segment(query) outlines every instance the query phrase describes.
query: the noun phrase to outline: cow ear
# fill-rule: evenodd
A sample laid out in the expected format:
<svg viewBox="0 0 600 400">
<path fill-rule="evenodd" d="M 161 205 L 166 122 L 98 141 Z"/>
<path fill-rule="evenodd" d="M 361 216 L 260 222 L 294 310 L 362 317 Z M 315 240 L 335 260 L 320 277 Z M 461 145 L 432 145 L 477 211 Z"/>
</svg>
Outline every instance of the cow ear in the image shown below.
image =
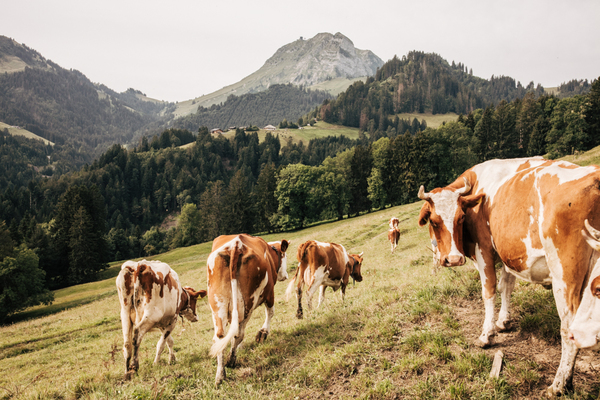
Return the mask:
<svg viewBox="0 0 600 400">
<path fill-rule="evenodd" d="M 196 292 L 193 288 L 187 286 L 182 289 L 186 290 L 190 296 L 191 297 L 196 298 L 200 297 L 201 298 L 205 297 L 207 293 L 205 290 L 200 290 Z"/>
<path fill-rule="evenodd" d="M 462 201 L 462 205 L 463 209 L 466 209 L 474 207 L 479 204 L 483 201 L 485 197 L 485 193 L 480 193 L 480 194 L 469 196 L 461 197 Z"/>
<path fill-rule="evenodd" d="M 419 217 L 418 223 L 420 227 L 421 227 L 425 226 L 428 222 L 431 214 L 429 203 L 425 202 L 423 205 L 420 212 Z"/>
<path fill-rule="evenodd" d="M 281 241 L 281 252 L 284 253 L 285 253 L 287 249 L 291 243 L 291 241 L 288 241 L 284 239 L 284 240 Z"/>
</svg>

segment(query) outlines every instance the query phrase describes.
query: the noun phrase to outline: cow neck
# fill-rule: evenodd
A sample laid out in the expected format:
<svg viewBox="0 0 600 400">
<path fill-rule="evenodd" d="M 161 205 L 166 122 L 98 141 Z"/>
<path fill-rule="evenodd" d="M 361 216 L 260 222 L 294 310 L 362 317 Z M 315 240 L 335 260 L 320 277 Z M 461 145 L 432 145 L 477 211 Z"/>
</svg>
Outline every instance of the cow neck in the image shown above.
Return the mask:
<svg viewBox="0 0 600 400">
<path fill-rule="evenodd" d="M 274 246 L 270 246 L 272 250 L 274 250 L 277 256 L 278 260 L 276 269 L 276 273 L 278 273 L 280 268 L 281 268 L 281 260 L 282 262 L 281 252 Z"/>
</svg>

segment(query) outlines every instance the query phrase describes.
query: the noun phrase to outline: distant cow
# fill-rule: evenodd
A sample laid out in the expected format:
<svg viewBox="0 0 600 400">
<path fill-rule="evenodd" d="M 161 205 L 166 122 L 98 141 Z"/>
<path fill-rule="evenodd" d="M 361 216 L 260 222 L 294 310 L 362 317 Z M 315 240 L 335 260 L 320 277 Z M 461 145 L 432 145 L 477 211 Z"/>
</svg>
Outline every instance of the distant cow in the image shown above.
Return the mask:
<svg viewBox="0 0 600 400">
<path fill-rule="evenodd" d="M 312 310 L 312 297 L 318 288 L 320 289 L 318 307 L 322 304 L 326 287 L 330 286 L 335 291 L 341 287 L 341 295 L 343 300 L 348 282 L 350 277 L 359 282 L 362 281 L 361 269 L 363 253 L 350 255 L 342 245 L 333 243 L 326 243 L 310 240 L 298 246 L 297 256 L 299 264 L 293 279 L 289 284 L 286 291 L 286 299 L 290 299 L 295 282 L 298 303 L 297 318 L 303 318 L 302 301 L 302 291 L 304 283 L 307 282 L 307 309 Z"/>
<path fill-rule="evenodd" d="M 390 241 L 391 245 L 391 249 L 392 255 L 397 246 L 400 235 L 400 231 L 398 227 L 399 222 L 398 218 L 394 217 L 392 217 L 389 222 L 388 239 Z"/>
<path fill-rule="evenodd" d="M 236 367 L 236 352 L 244 337 L 246 324 L 255 308 L 264 303 L 266 307 L 266 319 L 255 340 L 262 343 L 267 337 L 270 330 L 270 323 L 274 313 L 274 286 L 276 282 L 287 279 L 287 262 L 286 251 L 290 243 L 285 240 L 267 243 L 262 238 L 242 234 L 236 235 L 219 236 L 213 241 L 212 249 L 207 262 L 208 298 L 212 313 L 215 332 L 210 354 L 217 357 L 218 366 L 214 385 L 219 385 L 226 375 L 223 365 L 223 351 L 231 340 L 231 351 L 227 367 Z M 230 326 L 226 336 L 223 331 L 228 322 Z"/>
<path fill-rule="evenodd" d="M 126 366 L 126 379 L 130 378 L 139 368 L 138 351 L 144 335 L 154 328 L 160 329 L 162 333 L 158 343 L 154 363 L 157 363 L 166 343 L 169 350 L 169 363 L 175 361 L 172 332 L 176 325 L 178 316 L 186 317 L 191 322 L 197 321 L 196 304 L 198 297 L 202 298 L 207 294 L 203 289 L 197 292 L 189 287 L 181 288 L 177 273 L 166 264 L 159 261 L 149 261 L 143 260 L 139 262 L 128 261 L 123 264 L 116 281 L 121 309 L 121 318 L 124 341 L 123 350 Z"/>
<path fill-rule="evenodd" d="M 483 331 L 477 342 L 482 346 L 489 346 L 496 329 L 505 330 L 509 319 L 509 301 L 516 277 L 552 288 L 557 309 L 561 320 L 562 356 L 553 383 L 547 390 L 548 395 L 560 394 L 571 383 L 578 349 L 575 344 L 581 332 L 574 327 L 568 334 L 577 312 L 583 327 L 588 314 L 578 310 L 585 299 L 597 294 L 584 282 L 600 282 L 590 279 L 590 272 L 599 257 L 599 245 L 586 245 L 585 219 L 589 226 L 600 226 L 600 168 L 595 166 L 581 167 L 565 161 L 551 161 L 536 157 L 527 159 L 491 160 L 475 166 L 463 173 L 456 181 L 445 187 L 435 189 L 426 194 L 422 185 L 418 195 L 424 202 L 419 217 L 419 226 L 429 223 L 435 236 L 442 266 L 449 267 L 463 265 L 469 256 L 474 262 L 480 274 L 485 312 Z M 498 319 L 494 325 L 496 282 L 495 264 L 503 263 L 502 276 L 499 284 L 502 300 Z M 580 339 L 587 345 L 589 339 Z"/>
</svg>

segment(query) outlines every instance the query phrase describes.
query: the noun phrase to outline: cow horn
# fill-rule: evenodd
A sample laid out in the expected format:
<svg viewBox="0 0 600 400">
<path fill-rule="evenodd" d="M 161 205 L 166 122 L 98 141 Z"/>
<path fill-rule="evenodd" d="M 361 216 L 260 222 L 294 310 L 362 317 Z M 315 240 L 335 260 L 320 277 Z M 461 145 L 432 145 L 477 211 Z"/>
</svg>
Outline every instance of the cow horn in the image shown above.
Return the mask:
<svg viewBox="0 0 600 400">
<path fill-rule="evenodd" d="M 418 198 L 422 200 L 428 200 L 431 196 L 431 194 L 429 193 L 425 193 L 424 187 L 425 186 L 421 185 L 418 194 Z"/>
<path fill-rule="evenodd" d="M 465 176 L 463 178 L 465 185 L 463 188 L 456 191 L 458 194 L 463 195 L 469 192 L 471 188 L 471 185 Z"/>
<path fill-rule="evenodd" d="M 598 241 L 600 241 L 600 231 L 597 230 L 590 225 L 587 219 L 584 222 L 584 224 L 589 233 Z"/>
</svg>

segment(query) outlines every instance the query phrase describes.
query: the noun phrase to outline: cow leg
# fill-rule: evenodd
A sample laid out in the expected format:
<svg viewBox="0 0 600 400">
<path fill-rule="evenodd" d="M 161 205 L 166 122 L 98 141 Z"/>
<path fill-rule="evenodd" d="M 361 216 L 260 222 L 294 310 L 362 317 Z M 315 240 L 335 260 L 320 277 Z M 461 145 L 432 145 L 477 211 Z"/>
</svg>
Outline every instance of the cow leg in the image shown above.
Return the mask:
<svg viewBox="0 0 600 400">
<path fill-rule="evenodd" d="M 262 327 L 258 332 L 256 336 L 256 342 L 261 343 L 265 341 L 270 331 L 270 326 L 271 320 L 274 314 L 274 308 L 273 306 L 269 307 L 265 304 L 265 310 L 266 318 L 264 323 Z"/>
<path fill-rule="evenodd" d="M 302 300 L 302 289 L 303 288 L 299 287 L 296 292 L 297 297 L 298 305 L 296 316 L 298 319 L 302 319 L 303 317 Z"/>
<path fill-rule="evenodd" d="M 231 349 L 229 358 L 226 367 L 231 368 L 235 368 L 236 364 L 237 356 L 237 350 L 244 338 L 245 334 L 245 330 L 246 324 L 249 319 L 251 315 L 247 315 L 249 316 L 241 322 L 240 321 L 239 327 L 238 334 L 232 338 L 231 343 Z"/>
<path fill-rule="evenodd" d="M 144 336 L 151 328 L 153 324 L 145 318 L 142 318 L 142 321 L 133 328 L 132 340 L 133 352 L 130 367 L 127 374 L 130 378 L 139 368 L 139 360 L 138 356 L 139 350 L 142 340 Z"/>
<path fill-rule="evenodd" d="M 130 377 L 128 372 L 129 372 L 133 350 L 132 341 L 132 336 L 133 326 L 132 322 L 130 318 L 130 311 L 129 307 L 125 308 L 122 307 L 121 312 L 121 317 L 123 336 L 124 340 L 123 349 L 123 354 L 125 361 L 125 369 L 126 373 L 125 378 L 127 379 Z"/>
<path fill-rule="evenodd" d="M 495 311 L 496 283 L 496 271 L 495 271 L 493 259 L 484 260 L 484 255 L 477 245 L 475 252 L 476 252 L 476 262 L 480 276 L 482 287 L 482 294 L 485 310 L 485 317 L 482 330 L 482 333 L 479 338 L 475 341 L 475 345 L 484 348 L 491 346 L 491 337 L 496 334 L 494 321 Z"/>
<path fill-rule="evenodd" d="M 568 339 L 569 326 L 570 326 L 574 317 L 568 310 L 565 298 L 565 284 L 561 280 L 553 279 L 552 287 L 557 308 L 561 322 L 561 347 L 562 353 L 560 362 L 554 379 L 552 385 L 548 387 L 546 393 L 549 398 L 563 393 L 566 388 L 571 389 L 576 358 L 578 354 L 579 349 L 575 346 L 574 342 Z"/>
<path fill-rule="evenodd" d="M 500 332 L 507 330 L 509 327 L 509 313 L 510 301 L 511 295 L 515 285 L 516 277 L 508 272 L 506 266 L 503 266 L 501 278 L 499 284 L 499 289 L 501 296 L 501 307 L 496 325 L 496 326 Z"/>
<path fill-rule="evenodd" d="M 325 274 L 325 270 L 326 266 L 323 266 L 316 269 L 316 270 L 312 275 L 312 277 L 308 286 L 307 295 L 307 307 L 309 311 L 312 311 L 312 297 L 322 284 Z"/>
<path fill-rule="evenodd" d="M 171 335 L 174 326 L 170 326 L 164 329 L 161 329 L 162 334 L 157 344 L 156 357 L 155 355 L 154 364 L 157 364 L 163 351 L 165 344 L 166 344 L 169 350 L 169 364 L 173 364 L 176 360 L 174 351 L 173 346 L 174 341 Z"/>
<path fill-rule="evenodd" d="M 319 308 L 324 301 L 325 299 L 325 293 L 326 287 L 325 285 L 321 285 L 319 288 L 319 298 L 317 308 Z"/>
<path fill-rule="evenodd" d="M 223 352 L 221 352 L 216 355 L 217 361 L 217 370 L 215 380 L 215 387 L 218 387 L 222 381 L 226 378 L 226 374 L 223 363 Z"/>
</svg>

